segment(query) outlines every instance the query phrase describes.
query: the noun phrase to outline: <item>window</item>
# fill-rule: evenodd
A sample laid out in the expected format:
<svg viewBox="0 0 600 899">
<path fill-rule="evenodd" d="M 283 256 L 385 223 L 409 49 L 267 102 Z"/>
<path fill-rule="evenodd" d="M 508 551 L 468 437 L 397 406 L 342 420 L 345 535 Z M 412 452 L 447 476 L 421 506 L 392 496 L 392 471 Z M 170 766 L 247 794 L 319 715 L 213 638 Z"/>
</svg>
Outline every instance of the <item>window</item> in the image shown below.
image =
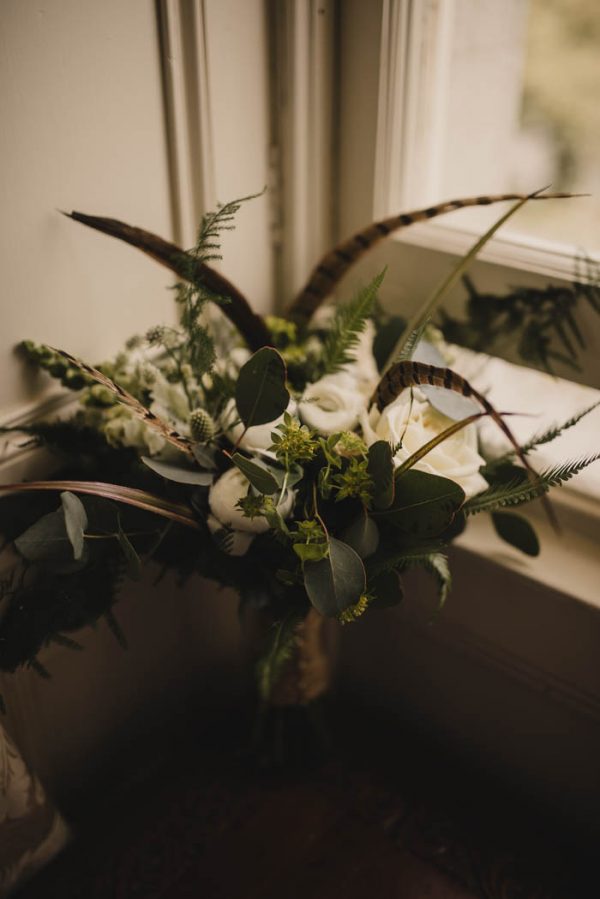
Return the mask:
<svg viewBox="0 0 600 899">
<path fill-rule="evenodd" d="M 383 0 L 375 5 L 349 0 L 341 5 L 341 158 L 340 231 L 350 233 L 374 218 L 456 197 L 507 191 L 529 191 L 552 179 L 556 190 L 593 190 L 598 176 L 593 149 L 600 145 L 594 89 L 600 82 L 600 17 L 595 4 L 509 0 L 501 5 L 490 0 Z M 600 199 L 529 203 L 484 251 L 470 272 L 479 291 L 501 293 L 514 285 L 543 286 L 552 278 L 573 279 L 577 255 L 598 250 L 595 224 L 600 213 Z M 584 309 L 581 324 L 586 343 L 580 372 L 558 365 L 559 380 L 500 361 L 470 363 L 475 382 L 503 409 L 535 413 L 534 417 L 514 420 L 515 431 L 523 438 L 592 404 L 600 386 L 600 317 Z M 410 313 L 432 290 L 453 263 L 452 254 L 463 254 L 498 216 L 501 207 L 461 211 L 396 233 L 364 267 L 360 278 L 385 263 L 389 266 L 385 284 L 387 302 Z M 600 411 L 596 410 L 562 441 L 548 448 L 541 465 L 595 451 Z M 600 466 L 595 466 L 569 490 L 600 499 Z M 448 301 L 456 312 L 462 305 L 466 291 L 456 289 Z M 553 61 L 556 91 L 547 84 Z"/>
</svg>

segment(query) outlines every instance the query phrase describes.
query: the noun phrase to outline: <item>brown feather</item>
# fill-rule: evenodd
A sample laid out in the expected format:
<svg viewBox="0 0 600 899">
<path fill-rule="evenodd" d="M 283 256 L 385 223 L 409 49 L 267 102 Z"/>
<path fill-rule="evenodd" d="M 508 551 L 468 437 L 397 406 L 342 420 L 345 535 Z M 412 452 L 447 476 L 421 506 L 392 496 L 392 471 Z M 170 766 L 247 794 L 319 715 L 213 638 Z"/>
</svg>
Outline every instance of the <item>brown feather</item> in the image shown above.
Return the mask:
<svg viewBox="0 0 600 899">
<path fill-rule="evenodd" d="M 55 352 L 62 356 L 70 363 L 113 393 L 119 402 L 130 408 L 139 419 L 162 436 L 171 444 L 189 455 L 193 456 L 191 441 L 181 435 L 169 425 L 144 406 L 131 394 L 103 373 L 74 357 L 66 351 L 50 347 Z"/>
<path fill-rule="evenodd" d="M 308 281 L 291 305 L 288 311 L 288 316 L 300 324 L 305 324 L 328 296 L 351 267 L 374 246 L 392 233 L 400 229 L 465 207 L 491 204 L 503 201 L 524 199 L 526 195 L 511 193 L 475 197 L 453 200 L 429 207 L 390 217 L 372 224 L 350 237 L 324 256 L 314 268 Z M 576 196 L 568 193 L 554 193 L 539 195 L 531 195 L 529 199 L 540 200 Z"/>
<path fill-rule="evenodd" d="M 376 389 L 373 399 L 380 411 L 394 400 L 406 387 L 428 385 L 446 388 L 476 400 L 503 432 L 513 447 L 517 456 L 527 471 L 531 481 L 535 484 L 539 483 L 539 475 L 531 465 L 511 430 L 501 416 L 484 396 L 471 386 L 465 378 L 450 369 L 413 361 L 403 361 L 394 364 L 382 377 Z M 548 517 L 554 528 L 558 530 L 558 523 L 553 509 L 547 497 L 541 496 Z"/>
<path fill-rule="evenodd" d="M 225 277 L 207 265 L 194 260 L 191 255 L 177 246 L 150 232 L 134 227 L 115 219 L 93 216 L 74 211 L 65 215 L 69 218 L 137 247 L 156 261 L 170 269 L 182 279 L 201 283 L 214 293 L 231 300 L 221 307 L 224 314 L 231 320 L 247 343 L 249 348 L 254 351 L 272 343 L 272 338 L 262 318 L 254 312 L 244 295 Z"/>
</svg>

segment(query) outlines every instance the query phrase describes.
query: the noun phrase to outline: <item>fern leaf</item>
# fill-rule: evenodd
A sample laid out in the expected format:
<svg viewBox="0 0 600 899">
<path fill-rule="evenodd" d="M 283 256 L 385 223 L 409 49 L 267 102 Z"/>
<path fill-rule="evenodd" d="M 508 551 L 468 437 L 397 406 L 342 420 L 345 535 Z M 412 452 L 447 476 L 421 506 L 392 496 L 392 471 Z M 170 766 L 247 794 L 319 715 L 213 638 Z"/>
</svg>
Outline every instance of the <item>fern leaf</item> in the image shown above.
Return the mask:
<svg viewBox="0 0 600 899">
<path fill-rule="evenodd" d="M 463 507 L 464 512 L 471 515 L 483 511 L 489 511 L 508 506 L 516 506 L 533 500 L 541 496 L 548 491 L 551 487 L 558 486 L 570 479 L 596 460 L 600 459 L 599 453 L 576 460 L 572 460 L 550 468 L 538 474 L 538 480 L 534 482 L 525 482 L 521 479 L 516 479 L 506 484 L 492 487 L 469 500 Z"/>
<path fill-rule="evenodd" d="M 373 309 L 376 296 L 385 275 L 385 268 L 368 286 L 361 290 L 351 302 L 338 308 L 324 344 L 322 363 L 324 376 L 338 371 L 345 365 L 353 360 L 349 352 L 357 346 L 360 336 Z"/>
<path fill-rule="evenodd" d="M 535 435 L 521 447 L 522 451 L 527 454 L 539 446 L 553 441 L 565 431 L 574 426 L 587 415 L 600 405 L 600 400 L 585 409 L 577 413 L 561 425 L 553 425 L 545 431 Z M 515 456 L 513 452 L 509 452 L 489 462 L 485 469 L 492 470 L 505 463 Z"/>
<path fill-rule="evenodd" d="M 425 568 L 429 573 L 433 575 L 437 583 L 438 589 L 438 612 L 442 608 L 445 602 L 451 586 L 451 576 L 447 556 L 439 552 L 420 554 L 407 559 L 399 566 L 400 570 L 404 570 L 408 568 L 417 566 Z"/>
<path fill-rule="evenodd" d="M 291 659 L 298 639 L 297 628 L 303 618 L 296 613 L 292 613 L 276 624 L 267 650 L 257 664 L 257 674 L 259 693 L 263 701 L 268 701 L 282 673 L 284 667 Z"/>
</svg>

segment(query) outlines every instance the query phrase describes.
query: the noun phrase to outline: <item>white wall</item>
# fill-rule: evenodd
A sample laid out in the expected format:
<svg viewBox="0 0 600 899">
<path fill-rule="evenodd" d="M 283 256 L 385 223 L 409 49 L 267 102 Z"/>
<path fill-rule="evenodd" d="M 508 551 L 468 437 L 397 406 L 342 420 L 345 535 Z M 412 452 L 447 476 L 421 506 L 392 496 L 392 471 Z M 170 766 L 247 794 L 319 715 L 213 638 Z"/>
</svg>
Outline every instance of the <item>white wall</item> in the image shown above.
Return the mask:
<svg viewBox="0 0 600 899">
<path fill-rule="evenodd" d="M 269 126 L 267 24 L 262 0 L 47 0 L 4 0 L 0 5 L 0 200 L 2 211 L 0 250 L 0 423 L 36 412 L 49 383 L 45 377 L 32 377 L 13 353 L 14 344 L 26 337 L 62 347 L 94 363 L 119 350 L 127 336 L 174 317 L 170 274 L 136 250 L 61 217 L 57 208 L 119 218 L 172 239 L 179 234 L 187 245 L 201 212 L 219 202 L 262 190 L 268 179 Z M 54 646 L 44 656 L 54 680 L 44 683 L 30 670 L 1 680 L 11 725 L 24 753 L 59 797 L 71 791 L 114 741 L 156 710 L 177 709 L 218 670 L 235 680 L 238 635 L 235 598 L 197 579 L 183 592 L 168 579 L 155 589 L 149 581 L 134 593 L 129 589 L 115 612 L 125 625 L 131 649 L 124 654 L 103 625 L 77 635 L 87 648 L 82 656 Z M 268 200 L 265 196 L 240 212 L 238 231 L 225 236 L 223 270 L 264 310 L 273 302 L 273 275 Z M 3 454 L 0 442 L 0 477 L 5 482 L 30 477 L 38 471 L 39 459 L 24 453 Z"/>
<path fill-rule="evenodd" d="M 54 344 L 96 362 L 118 349 L 127 335 L 172 316 L 171 295 L 164 290 L 173 279 L 142 256 L 65 219 L 56 210 L 78 210 L 121 218 L 170 237 L 172 229 L 167 155 L 156 22 L 152 0 L 123 3 L 118 0 L 57 0 L 42 4 L 31 0 L 6 0 L 0 9 L 0 153 L 3 163 L 0 172 L 2 217 L 0 251 L 2 327 L 0 333 L 0 411 L 5 412 L 32 398 L 38 387 L 23 377 L 23 368 L 12 355 L 13 346 L 24 336 Z"/>
</svg>

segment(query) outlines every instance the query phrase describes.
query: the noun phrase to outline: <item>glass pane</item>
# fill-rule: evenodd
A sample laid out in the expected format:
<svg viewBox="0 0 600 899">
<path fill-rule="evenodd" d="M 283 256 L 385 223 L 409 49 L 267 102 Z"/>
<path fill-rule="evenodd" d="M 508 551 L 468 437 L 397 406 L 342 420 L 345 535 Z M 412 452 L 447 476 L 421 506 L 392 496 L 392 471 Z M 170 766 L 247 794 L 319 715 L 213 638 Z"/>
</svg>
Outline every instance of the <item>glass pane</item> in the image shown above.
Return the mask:
<svg viewBox="0 0 600 899">
<path fill-rule="evenodd" d="M 511 226 L 511 231 L 560 242 L 591 253 L 600 252 L 600 0 L 459 0 L 455 0 L 452 24 L 448 35 L 449 49 L 442 107 L 445 152 L 438 176 L 431 178 L 427 187 L 427 202 L 469 194 L 516 191 L 529 192 L 550 183 L 553 190 L 590 193 L 592 197 L 527 205 Z M 453 218 L 456 225 L 483 227 L 497 216 L 497 210 L 468 210 Z"/>
<path fill-rule="evenodd" d="M 600 247 L 600 3 L 596 0 L 530 0 L 526 45 L 523 88 L 519 127 L 513 152 L 513 170 L 526 176 L 528 182 L 541 177 L 541 183 L 552 183 L 554 189 L 590 193 L 593 197 L 570 202 L 568 207 L 551 204 L 552 208 L 544 210 L 534 204 L 525 209 L 519 225 L 524 230 L 531 230 L 537 235 L 578 244 L 591 250 Z"/>
</svg>

